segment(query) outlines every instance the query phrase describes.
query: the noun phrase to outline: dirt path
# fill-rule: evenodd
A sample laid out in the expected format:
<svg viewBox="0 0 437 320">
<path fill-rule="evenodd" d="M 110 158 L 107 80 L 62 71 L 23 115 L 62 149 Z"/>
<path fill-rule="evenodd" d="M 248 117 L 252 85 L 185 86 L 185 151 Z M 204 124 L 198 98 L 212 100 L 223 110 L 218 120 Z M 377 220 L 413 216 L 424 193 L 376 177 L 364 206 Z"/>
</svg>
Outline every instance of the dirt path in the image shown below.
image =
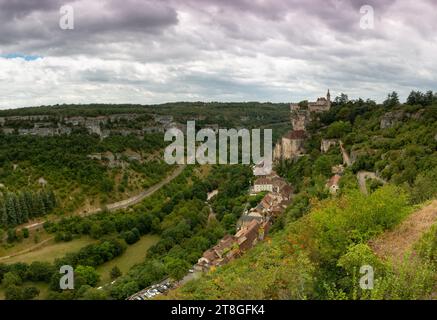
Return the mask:
<svg viewBox="0 0 437 320">
<path fill-rule="evenodd" d="M 351 166 L 352 164 L 352 162 L 349 155 L 345 149 L 341 140 L 339 143 L 343 158 L 343 164 L 347 166 Z"/>
<path fill-rule="evenodd" d="M 10 258 L 31 252 L 39 248 L 45 246 L 43 245 L 54 239 L 54 237 L 51 237 L 44 240 L 39 243 L 32 246 L 28 248 L 14 253 L 9 255 L 0 257 L 0 261 L 6 260 Z"/>
<path fill-rule="evenodd" d="M 421 239 L 422 235 L 427 232 L 434 223 L 437 222 L 437 200 L 434 200 L 432 203 L 421 209 L 413 213 L 409 216 L 398 226 L 394 230 L 386 232 L 379 237 L 368 243 L 378 257 L 387 260 L 399 261 L 403 258 L 404 254 L 411 250 L 414 244 Z"/>
<path fill-rule="evenodd" d="M 377 176 L 376 173 L 368 171 L 359 171 L 357 174 L 357 178 L 359 186 L 359 188 L 362 193 L 367 195 L 368 193 L 366 185 L 366 179 L 374 179 L 379 181 L 384 184 L 388 183 L 383 179 Z"/>
<path fill-rule="evenodd" d="M 110 204 L 106 205 L 107 210 L 112 211 L 126 208 L 139 203 L 144 199 L 150 196 L 177 177 L 182 172 L 186 165 L 180 165 L 168 176 L 163 180 L 149 188 L 140 193 L 139 194 L 124 200 Z M 88 216 L 102 211 L 102 208 L 96 208 L 92 210 L 85 213 L 79 214 L 82 216 Z"/>
</svg>

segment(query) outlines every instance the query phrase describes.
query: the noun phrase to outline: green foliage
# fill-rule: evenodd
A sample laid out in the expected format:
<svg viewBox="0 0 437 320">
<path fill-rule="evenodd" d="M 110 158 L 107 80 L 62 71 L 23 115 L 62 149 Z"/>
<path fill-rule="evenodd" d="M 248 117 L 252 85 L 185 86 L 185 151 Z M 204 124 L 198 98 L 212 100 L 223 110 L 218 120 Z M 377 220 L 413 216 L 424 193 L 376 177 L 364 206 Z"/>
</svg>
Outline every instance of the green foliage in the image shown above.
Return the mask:
<svg viewBox="0 0 437 320">
<path fill-rule="evenodd" d="M 188 299 L 300 299 L 308 299 L 314 287 L 314 275 L 315 267 L 306 254 L 300 249 L 282 241 L 276 241 L 272 243 L 263 243 L 249 251 L 244 257 L 230 264 L 209 273 L 200 279 L 189 282 L 175 293 L 177 298 Z"/>
<path fill-rule="evenodd" d="M 82 285 L 88 285 L 92 287 L 96 286 L 99 281 L 100 277 L 96 270 L 93 267 L 89 266 L 84 266 L 80 265 L 75 268 L 75 284 L 78 288 Z"/>
<path fill-rule="evenodd" d="M 17 274 L 13 272 L 6 272 L 3 277 L 2 284 L 6 287 L 12 286 L 14 285 L 16 286 L 21 285 L 22 281 L 21 277 Z"/>
<path fill-rule="evenodd" d="M 399 188 L 391 186 L 384 186 L 368 196 L 363 195 L 357 191 L 353 191 L 344 198 L 342 203 L 338 206 L 335 200 L 312 213 L 311 219 L 315 224 L 315 236 L 318 242 L 318 251 L 321 261 L 330 264 L 335 264 L 337 260 L 346 249 L 351 245 L 366 241 L 379 234 L 384 230 L 389 229 L 396 225 L 409 212 L 408 199 L 405 193 Z"/>
<path fill-rule="evenodd" d="M 412 106 L 417 105 L 426 106 L 430 106 L 435 100 L 436 102 L 436 98 L 432 91 L 428 91 L 425 93 L 423 93 L 419 91 L 411 91 L 411 92 L 408 97 L 406 103 Z"/>
<path fill-rule="evenodd" d="M 384 107 L 388 109 L 391 109 L 399 105 L 399 97 L 397 92 L 393 91 L 393 92 L 388 94 L 387 98 L 383 103 Z"/>
<path fill-rule="evenodd" d="M 25 191 L 17 194 L 13 193 L 6 193 L 5 197 L 0 196 L 0 227 L 13 227 L 26 222 L 30 219 L 51 213 L 56 206 L 56 199 L 52 190 L 42 190 L 38 192 L 33 192 Z"/>
<path fill-rule="evenodd" d="M 347 133 L 351 132 L 352 128 L 351 123 L 342 121 L 338 121 L 333 123 L 329 126 L 327 130 L 326 137 L 329 139 L 336 138 L 340 138 L 344 137 Z"/>
<path fill-rule="evenodd" d="M 8 300 L 30 300 L 34 298 L 40 294 L 39 290 L 35 287 L 26 287 L 22 288 L 15 285 L 11 285 L 6 287 L 5 292 L 5 298 Z"/>
<path fill-rule="evenodd" d="M 110 276 L 113 280 L 121 276 L 122 274 L 121 270 L 116 266 L 115 266 L 111 269 L 110 274 Z"/>
<path fill-rule="evenodd" d="M 425 201 L 429 199 L 436 198 L 437 196 L 437 167 L 426 173 L 422 173 L 417 176 L 411 189 L 411 195 L 413 203 L 420 203 Z"/>
<path fill-rule="evenodd" d="M 79 300 L 107 300 L 108 298 L 108 293 L 104 290 L 100 290 L 96 288 L 92 288 L 92 287 L 85 285 L 84 284 L 81 288 L 81 292 L 77 295 L 79 295 Z"/>
</svg>

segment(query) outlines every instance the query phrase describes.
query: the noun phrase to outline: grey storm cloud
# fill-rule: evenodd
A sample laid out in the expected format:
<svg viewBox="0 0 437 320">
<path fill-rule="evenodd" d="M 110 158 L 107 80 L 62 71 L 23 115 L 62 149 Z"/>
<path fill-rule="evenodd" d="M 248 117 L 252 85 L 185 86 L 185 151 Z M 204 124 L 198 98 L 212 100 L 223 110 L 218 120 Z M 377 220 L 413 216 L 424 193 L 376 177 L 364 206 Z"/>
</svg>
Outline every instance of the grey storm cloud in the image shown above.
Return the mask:
<svg viewBox="0 0 437 320">
<path fill-rule="evenodd" d="M 437 36 L 437 1 L 431 0 L 186 0 L 0 0 L 0 108 L 50 103 L 111 101 L 149 103 L 179 100 L 232 100 L 295 101 L 301 99 L 312 99 L 324 93 L 329 86 L 334 95 L 345 91 L 356 97 L 361 96 L 381 100 L 390 90 L 398 90 L 403 97 L 412 89 L 437 89 L 437 67 L 435 63 Z M 74 30 L 63 30 L 59 27 L 60 7 L 70 5 L 74 10 Z M 360 29 L 361 9 L 363 5 L 372 6 L 374 13 L 375 28 L 368 30 Z M 3 57 L 18 54 L 43 57 L 29 61 Z"/>
</svg>

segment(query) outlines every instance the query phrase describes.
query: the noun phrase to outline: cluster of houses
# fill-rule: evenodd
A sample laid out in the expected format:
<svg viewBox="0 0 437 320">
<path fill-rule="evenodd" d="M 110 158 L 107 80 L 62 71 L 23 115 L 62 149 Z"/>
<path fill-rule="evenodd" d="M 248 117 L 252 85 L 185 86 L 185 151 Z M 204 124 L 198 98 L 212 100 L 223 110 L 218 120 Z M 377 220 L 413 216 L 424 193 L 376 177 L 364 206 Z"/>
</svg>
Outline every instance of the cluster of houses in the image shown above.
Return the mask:
<svg viewBox="0 0 437 320">
<path fill-rule="evenodd" d="M 290 185 L 273 171 L 267 175 L 259 176 L 255 181 L 251 190 L 251 194 L 258 194 L 262 192 L 267 192 L 257 206 L 244 212 L 237 225 L 238 230 L 235 235 L 227 235 L 220 240 L 218 244 L 204 252 L 202 256 L 194 267 L 196 271 L 206 272 L 212 268 L 224 265 L 233 260 L 239 257 L 259 242 L 263 240 L 276 218 L 282 214 L 291 201 L 292 189 Z"/>
</svg>

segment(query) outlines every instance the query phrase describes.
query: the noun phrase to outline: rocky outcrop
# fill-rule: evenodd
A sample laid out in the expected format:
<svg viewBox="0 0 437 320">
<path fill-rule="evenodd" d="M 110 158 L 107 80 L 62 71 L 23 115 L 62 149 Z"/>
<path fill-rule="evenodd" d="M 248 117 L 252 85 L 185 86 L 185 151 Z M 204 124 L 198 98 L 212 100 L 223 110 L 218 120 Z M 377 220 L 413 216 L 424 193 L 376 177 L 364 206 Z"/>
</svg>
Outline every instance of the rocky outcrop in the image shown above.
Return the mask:
<svg viewBox="0 0 437 320">
<path fill-rule="evenodd" d="M 67 134 L 69 136 L 75 127 L 85 128 L 91 134 L 96 134 L 101 138 L 105 138 L 112 134 L 120 134 L 124 136 L 131 135 L 142 136 L 148 133 L 164 132 L 167 127 L 179 125 L 172 122 L 173 117 L 171 116 L 142 114 L 112 114 L 114 115 L 92 117 L 74 116 L 65 117 L 44 115 L 34 116 L 16 116 L 0 117 L 0 131 L 6 134 L 12 134 L 16 132 L 20 135 L 51 136 Z M 144 127 L 140 129 L 133 129 L 129 127 L 128 122 L 139 119 Z M 16 130 L 16 122 L 26 122 Z"/>
<path fill-rule="evenodd" d="M 403 119 L 404 115 L 405 114 L 401 111 L 397 111 L 393 112 L 389 112 L 385 114 L 384 115 L 381 119 L 380 122 L 380 128 L 383 129 L 390 128 L 394 126 Z"/>
<path fill-rule="evenodd" d="M 282 137 L 275 147 L 273 156 L 275 161 L 286 160 L 290 160 L 295 158 L 305 153 L 304 146 L 304 142 L 306 137 L 306 133 L 302 130 L 296 131 L 289 131 L 291 132 Z"/>
<path fill-rule="evenodd" d="M 291 117 L 290 117 L 293 130 L 296 131 L 305 131 L 308 124 L 310 120 L 310 115 L 308 111 L 309 110 L 297 110 L 291 112 Z"/>
<path fill-rule="evenodd" d="M 338 141 L 335 139 L 322 139 L 321 144 L 321 152 L 324 153 L 328 152 L 330 148 L 337 145 Z"/>
</svg>

